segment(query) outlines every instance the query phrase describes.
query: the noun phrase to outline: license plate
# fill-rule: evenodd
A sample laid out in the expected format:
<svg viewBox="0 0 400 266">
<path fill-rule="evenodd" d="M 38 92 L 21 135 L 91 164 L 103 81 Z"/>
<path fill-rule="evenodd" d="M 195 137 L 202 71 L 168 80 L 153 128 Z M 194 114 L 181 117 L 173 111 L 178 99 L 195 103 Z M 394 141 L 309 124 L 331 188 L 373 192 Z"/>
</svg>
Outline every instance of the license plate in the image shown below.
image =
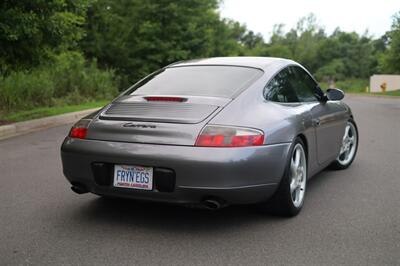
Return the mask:
<svg viewBox="0 0 400 266">
<path fill-rule="evenodd" d="M 114 170 L 114 181 L 113 183 L 114 187 L 129 188 L 133 189 L 148 190 L 152 190 L 153 186 L 153 167 L 147 167 L 127 165 L 115 165 Z"/>
</svg>

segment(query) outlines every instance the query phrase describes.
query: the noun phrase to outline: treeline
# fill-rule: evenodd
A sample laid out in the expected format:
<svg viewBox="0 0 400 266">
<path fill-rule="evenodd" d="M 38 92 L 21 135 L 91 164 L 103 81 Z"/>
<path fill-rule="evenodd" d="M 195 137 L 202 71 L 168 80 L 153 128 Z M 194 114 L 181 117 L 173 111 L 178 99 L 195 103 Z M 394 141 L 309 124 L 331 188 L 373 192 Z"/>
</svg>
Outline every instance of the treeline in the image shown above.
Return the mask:
<svg viewBox="0 0 400 266">
<path fill-rule="evenodd" d="M 370 35 L 344 32 L 339 29 L 328 35 L 317 23 L 314 14 L 301 18 L 295 28 L 285 31 L 284 25 L 275 25 L 270 40 L 264 39 L 238 22 L 221 18 L 218 12 L 218 0 L 77 0 L 3 0 L 0 5 L 0 110 L 28 109 L 37 106 L 77 103 L 89 100 L 109 98 L 147 74 L 174 61 L 204 57 L 245 55 L 282 57 L 293 59 L 300 62 L 312 71 L 320 81 L 352 79 L 367 79 L 372 73 L 400 73 L 400 14 L 394 15 L 392 28 L 383 36 L 374 39 Z"/>
</svg>

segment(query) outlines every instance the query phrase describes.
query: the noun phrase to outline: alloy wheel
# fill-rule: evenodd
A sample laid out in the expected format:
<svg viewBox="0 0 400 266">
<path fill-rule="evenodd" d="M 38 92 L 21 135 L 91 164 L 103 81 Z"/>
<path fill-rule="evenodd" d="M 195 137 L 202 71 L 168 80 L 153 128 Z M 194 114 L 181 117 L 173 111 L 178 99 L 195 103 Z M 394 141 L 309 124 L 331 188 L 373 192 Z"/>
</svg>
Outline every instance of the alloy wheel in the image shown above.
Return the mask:
<svg viewBox="0 0 400 266">
<path fill-rule="evenodd" d="M 290 173 L 291 177 L 290 186 L 290 192 L 292 200 L 293 205 L 297 208 L 301 206 L 303 202 L 305 193 L 307 173 L 307 165 L 306 158 L 303 146 L 299 142 L 294 148 L 290 166 Z"/>
<path fill-rule="evenodd" d="M 350 163 L 354 157 L 356 152 L 358 138 L 357 137 L 357 131 L 353 123 L 349 122 L 348 122 L 346 126 L 339 155 L 336 160 L 342 165 L 346 165 Z"/>
</svg>

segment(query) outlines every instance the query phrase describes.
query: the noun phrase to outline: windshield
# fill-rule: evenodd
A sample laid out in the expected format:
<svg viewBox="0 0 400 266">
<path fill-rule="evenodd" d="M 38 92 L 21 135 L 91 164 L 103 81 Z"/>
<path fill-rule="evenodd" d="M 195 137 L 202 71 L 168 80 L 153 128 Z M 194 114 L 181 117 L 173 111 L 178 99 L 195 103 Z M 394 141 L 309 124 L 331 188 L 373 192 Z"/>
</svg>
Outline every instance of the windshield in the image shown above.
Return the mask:
<svg viewBox="0 0 400 266">
<path fill-rule="evenodd" d="M 167 68 L 151 76 L 134 86 L 128 93 L 132 95 L 184 95 L 232 98 L 238 92 L 246 88 L 263 74 L 263 71 L 254 68 L 231 66 L 186 66 L 184 67 L 173 67 Z"/>
</svg>

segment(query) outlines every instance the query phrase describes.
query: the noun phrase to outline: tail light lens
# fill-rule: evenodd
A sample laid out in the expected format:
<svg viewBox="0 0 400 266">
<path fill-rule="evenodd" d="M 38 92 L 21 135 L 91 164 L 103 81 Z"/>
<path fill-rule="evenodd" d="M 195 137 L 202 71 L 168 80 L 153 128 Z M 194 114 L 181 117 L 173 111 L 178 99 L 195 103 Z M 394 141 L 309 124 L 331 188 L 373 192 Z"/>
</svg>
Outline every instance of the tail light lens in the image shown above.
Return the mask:
<svg viewBox="0 0 400 266">
<path fill-rule="evenodd" d="M 91 120 L 87 119 L 83 119 L 79 121 L 71 128 L 69 135 L 70 138 L 86 139 L 88 126 Z"/>
<path fill-rule="evenodd" d="M 237 127 L 217 126 L 206 126 L 202 131 L 198 137 L 196 141 L 195 146 L 208 147 L 235 147 L 258 146 L 263 145 L 264 141 L 264 134 L 262 131 L 254 129 Z"/>
</svg>

